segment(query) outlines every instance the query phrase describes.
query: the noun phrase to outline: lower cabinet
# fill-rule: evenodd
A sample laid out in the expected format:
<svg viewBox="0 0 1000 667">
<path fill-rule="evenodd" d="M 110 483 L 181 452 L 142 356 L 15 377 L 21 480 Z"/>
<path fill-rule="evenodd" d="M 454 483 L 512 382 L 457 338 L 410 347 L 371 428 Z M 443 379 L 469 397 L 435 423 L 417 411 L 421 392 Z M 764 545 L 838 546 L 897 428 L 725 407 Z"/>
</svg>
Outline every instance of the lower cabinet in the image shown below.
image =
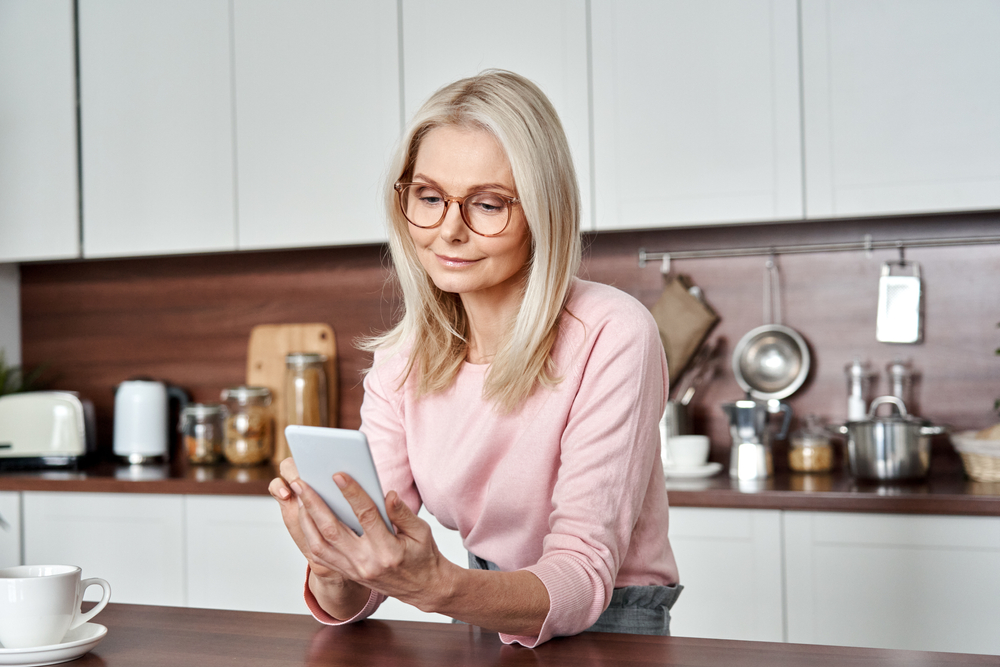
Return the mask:
<svg viewBox="0 0 1000 667">
<path fill-rule="evenodd" d="M 21 497 L 19 492 L 4 491 L 0 493 L 0 567 L 6 568 L 22 564 L 21 553 Z"/>
<path fill-rule="evenodd" d="M 671 635 L 679 636 L 783 642 L 783 611 L 781 510 L 745 510 L 675 507 L 670 509 L 669 536 L 684 589 L 671 611 Z"/>
<path fill-rule="evenodd" d="M 81 565 L 85 577 L 102 577 L 110 582 L 114 602 L 309 614 L 302 596 L 307 563 L 285 529 L 278 507 L 271 497 L 43 492 L 1 492 L 0 501 L 0 555 L 0 567 L 20 564 L 22 526 L 19 504 L 23 502 L 24 563 L 55 563 Z M 424 511 L 419 515 L 430 523 L 440 550 L 451 561 L 464 566 L 468 560 L 457 532 L 444 528 Z M 374 615 L 384 619 L 450 622 L 448 617 L 425 613 L 391 598 Z M 86 599 L 96 599 L 97 589 Z"/>
<path fill-rule="evenodd" d="M 672 610 L 671 631 L 678 636 L 977 653 L 1000 654 L 1000 616 L 995 612 L 1000 595 L 1000 517 L 928 516 L 672 507 L 669 534 L 685 589 Z M 302 597 L 306 563 L 285 530 L 277 506 L 270 497 L 44 492 L 0 492 L 0 567 L 26 563 L 60 563 L 81 565 L 86 576 L 108 579 L 115 602 L 308 614 Z M 465 567 L 468 557 L 456 532 L 444 528 L 422 510 L 444 557 Z M 376 613 L 375 618 L 448 622 L 448 617 L 425 613 L 390 598 Z"/>
<path fill-rule="evenodd" d="M 116 602 L 179 606 L 187 605 L 186 595 L 183 511 L 184 497 L 179 495 L 100 493 L 24 492 L 22 496 L 24 559 L 28 564 L 69 564 L 81 566 L 84 577 L 98 577 L 108 580 L 112 589 L 112 600 Z M 92 594 L 96 596 L 98 589 L 94 587 Z M 86 599 L 100 599 L 89 595 Z"/>
<path fill-rule="evenodd" d="M 806 512 L 785 512 L 785 559 L 789 642 L 953 652 L 1000 654 L 1000 614 L 996 613 L 1000 596 L 1000 517 L 916 516 Z"/>
</svg>

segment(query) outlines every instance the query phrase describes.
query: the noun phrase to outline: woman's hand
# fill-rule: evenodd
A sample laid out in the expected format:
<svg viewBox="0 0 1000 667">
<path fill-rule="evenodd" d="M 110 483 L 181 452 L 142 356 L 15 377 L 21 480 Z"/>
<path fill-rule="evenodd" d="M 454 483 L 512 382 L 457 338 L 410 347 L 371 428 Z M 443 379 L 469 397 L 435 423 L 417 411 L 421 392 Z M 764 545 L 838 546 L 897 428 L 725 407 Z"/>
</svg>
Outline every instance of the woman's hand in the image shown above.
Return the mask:
<svg viewBox="0 0 1000 667">
<path fill-rule="evenodd" d="M 319 495 L 297 477 L 289 482 L 289 487 L 301 505 L 297 508 L 298 536 L 293 535 L 310 562 L 363 586 L 413 605 L 424 611 L 435 611 L 441 597 L 449 595 L 453 582 L 452 576 L 457 567 L 442 556 L 433 540 L 430 526 L 414 514 L 393 490 L 386 495 L 386 512 L 396 531 L 395 535 L 386 527 L 376 505 L 355 480 L 343 473 L 336 473 L 333 478 L 358 518 L 364 532 L 360 537 L 336 518 Z"/>
<path fill-rule="evenodd" d="M 309 587 L 320 606 L 334 618 L 344 620 L 350 618 L 363 608 L 370 594 L 367 589 L 343 576 L 343 574 L 324 565 L 313 558 L 309 550 L 309 546 L 301 528 L 302 516 L 301 505 L 289 486 L 292 482 L 301 484 L 294 460 L 290 457 L 283 460 L 279 466 L 279 477 L 272 480 L 268 488 L 270 494 L 278 501 L 284 524 L 296 545 L 306 558 L 310 566 Z"/>
</svg>

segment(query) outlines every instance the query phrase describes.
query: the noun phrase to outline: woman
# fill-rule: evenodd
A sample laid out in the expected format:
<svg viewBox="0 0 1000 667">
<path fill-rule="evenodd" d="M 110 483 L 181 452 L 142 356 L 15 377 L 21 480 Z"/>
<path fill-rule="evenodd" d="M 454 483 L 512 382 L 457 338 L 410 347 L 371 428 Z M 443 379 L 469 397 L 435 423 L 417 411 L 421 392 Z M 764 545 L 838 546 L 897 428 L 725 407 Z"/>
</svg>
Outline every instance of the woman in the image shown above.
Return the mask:
<svg viewBox="0 0 1000 667">
<path fill-rule="evenodd" d="M 504 642 L 535 646 L 554 636 L 592 630 L 668 634 L 669 608 L 679 592 L 677 570 L 667 537 L 667 502 L 660 458 L 657 422 L 666 401 L 666 362 L 655 324 L 643 305 L 613 288 L 574 278 L 580 262 L 579 196 L 568 146 L 556 113 L 543 93 L 526 79 L 505 71 L 489 71 L 439 89 L 414 117 L 394 159 L 386 202 L 390 223 L 390 246 L 406 310 L 397 326 L 371 343 L 375 363 L 366 377 L 361 429 L 369 438 L 396 536 L 383 527 L 372 502 L 346 474 L 333 476 L 366 529 L 360 538 L 337 520 L 286 459 L 269 489 L 280 504 L 285 524 L 310 564 L 305 597 L 316 618 L 328 624 L 366 618 L 386 596 L 500 632 Z M 471 557 L 469 570 L 446 561 L 436 550 L 428 525 L 414 515 L 422 503 L 444 526 L 459 530 Z"/>
</svg>

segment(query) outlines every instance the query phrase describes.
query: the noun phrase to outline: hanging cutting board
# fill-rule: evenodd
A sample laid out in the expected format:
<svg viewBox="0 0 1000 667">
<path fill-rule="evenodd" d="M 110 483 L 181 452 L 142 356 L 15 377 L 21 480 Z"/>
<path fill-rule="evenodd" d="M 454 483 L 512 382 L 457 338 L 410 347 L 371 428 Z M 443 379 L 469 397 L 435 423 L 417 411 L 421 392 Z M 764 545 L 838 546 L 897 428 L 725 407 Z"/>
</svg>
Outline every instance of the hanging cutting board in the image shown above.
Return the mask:
<svg viewBox="0 0 1000 667">
<path fill-rule="evenodd" d="M 272 460 L 276 464 L 291 454 L 283 432 L 287 424 L 285 406 L 284 388 L 286 368 L 285 358 L 288 353 L 317 353 L 327 356 L 326 371 L 328 383 L 330 426 L 336 427 L 338 415 L 338 383 L 335 334 L 328 324 L 315 323 L 311 324 L 290 324 L 258 325 L 252 329 L 249 341 L 247 363 L 247 385 L 268 387 L 272 393 L 272 408 L 275 425 L 275 451 Z"/>
</svg>

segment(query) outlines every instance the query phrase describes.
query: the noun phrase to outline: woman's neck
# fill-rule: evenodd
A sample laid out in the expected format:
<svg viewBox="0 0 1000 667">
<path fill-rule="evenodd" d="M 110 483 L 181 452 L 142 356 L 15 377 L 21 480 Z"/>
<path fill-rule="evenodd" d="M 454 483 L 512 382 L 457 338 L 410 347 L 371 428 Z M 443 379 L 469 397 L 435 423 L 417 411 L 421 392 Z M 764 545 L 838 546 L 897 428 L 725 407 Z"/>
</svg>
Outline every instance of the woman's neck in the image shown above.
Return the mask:
<svg viewBox="0 0 1000 667">
<path fill-rule="evenodd" d="M 503 344 L 520 307 L 521 297 L 519 293 L 516 298 L 510 298 L 499 301 L 476 298 L 478 295 L 461 295 L 469 326 L 469 342 L 467 356 L 467 362 L 475 364 L 490 364 Z"/>
</svg>

